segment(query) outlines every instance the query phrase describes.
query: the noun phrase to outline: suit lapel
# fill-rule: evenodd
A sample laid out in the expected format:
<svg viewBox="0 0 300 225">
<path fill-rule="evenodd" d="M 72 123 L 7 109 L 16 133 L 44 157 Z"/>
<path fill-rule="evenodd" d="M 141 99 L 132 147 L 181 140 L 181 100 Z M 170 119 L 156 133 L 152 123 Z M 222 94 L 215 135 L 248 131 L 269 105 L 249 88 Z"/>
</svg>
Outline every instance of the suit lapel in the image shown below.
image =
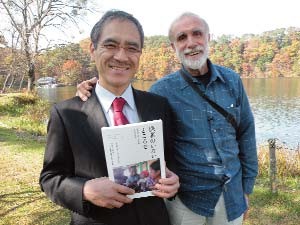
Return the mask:
<svg viewBox="0 0 300 225">
<path fill-rule="evenodd" d="M 82 112 L 86 115 L 86 119 L 85 123 L 83 120 L 83 127 L 85 131 L 92 144 L 93 143 L 98 147 L 102 145 L 102 137 L 101 128 L 104 127 L 108 126 L 108 124 L 101 105 L 97 97 L 94 88 L 92 91 L 91 97 L 84 103 L 82 107 Z"/>
<path fill-rule="evenodd" d="M 94 88 L 92 91 L 91 97 L 83 104 L 82 109 L 82 110 L 86 116 L 86 121 L 84 122 L 83 120 L 83 126 L 87 133 L 89 137 L 93 139 L 96 138 L 96 140 L 102 139 L 101 128 L 109 126 L 104 113 L 101 105 L 97 97 Z M 148 100 L 147 95 L 144 94 L 144 92 L 134 89 L 133 88 L 133 93 L 135 102 L 137 109 L 138 115 L 141 120 L 142 121 L 146 121 L 151 120 L 150 106 L 151 104 L 146 100 Z"/>
<path fill-rule="evenodd" d="M 135 102 L 137 109 L 138 115 L 142 123 L 143 122 L 148 121 L 150 119 L 149 116 L 149 109 L 150 105 L 151 104 L 147 103 L 147 96 L 141 91 L 137 90 L 133 88 L 133 93 Z"/>
</svg>

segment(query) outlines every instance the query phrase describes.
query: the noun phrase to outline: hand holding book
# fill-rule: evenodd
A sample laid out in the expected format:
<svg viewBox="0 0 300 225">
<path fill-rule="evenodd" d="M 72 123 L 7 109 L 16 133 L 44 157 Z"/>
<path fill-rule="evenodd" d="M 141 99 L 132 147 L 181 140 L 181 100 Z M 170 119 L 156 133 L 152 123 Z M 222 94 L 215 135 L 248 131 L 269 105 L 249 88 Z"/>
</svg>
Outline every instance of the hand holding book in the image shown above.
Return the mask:
<svg viewBox="0 0 300 225">
<path fill-rule="evenodd" d="M 158 190 L 153 190 L 153 194 L 156 196 L 163 198 L 169 198 L 174 196 L 177 192 L 180 185 L 179 183 L 179 179 L 177 175 L 171 171 L 166 167 L 166 178 L 162 178 L 158 181 L 160 182 L 156 184 L 155 187 Z"/>
<path fill-rule="evenodd" d="M 83 196 L 84 200 L 88 201 L 98 206 L 112 209 L 113 208 L 119 208 L 123 206 L 124 204 L 131 203 L 132 199 L 128 198 L 126 195 L 134 194 L 134 190 L 131 189 L 127 187 L 116 183 L 110 180 L 106 177 L 100 177 L 102 178 L 91 179 L 93 180 L 88 180 L 85 184 L 83 188 Z"/>
<path fill-rule="evenodd" d="M 164 156 L 163 129 L 161 120 L 156 120 L 152 121 L 117 126 L 113 127 L 102 127 L 102 134 L 105 152 L 108 174 L 110 180 L 131 188 L 135 190 L 135 194 L 128 196 L 128 197 L 132 198 L 152 196 L 155 195 L 163 197 L 171 197 L 176 193 L 179 186 L 178 177 L 169 170 L 167 178 L 165 169 L 166 171 Z M 155 185 L 161 181 L 160 185 Z M 154 191 L 159 187 L 158 191 Z"/>
</svg>

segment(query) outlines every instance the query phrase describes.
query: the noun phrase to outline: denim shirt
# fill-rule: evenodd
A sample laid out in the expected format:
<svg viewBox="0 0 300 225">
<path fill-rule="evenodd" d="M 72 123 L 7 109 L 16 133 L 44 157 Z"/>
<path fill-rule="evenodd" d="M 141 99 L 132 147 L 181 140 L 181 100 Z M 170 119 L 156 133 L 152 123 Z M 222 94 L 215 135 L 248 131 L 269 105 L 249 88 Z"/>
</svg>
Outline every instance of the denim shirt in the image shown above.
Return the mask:
<svg viewBox="0 0 300 225">
<path fill-rule="evenodd" d="M 238 124 L 237 130 L 217 111 L 205 100 L 198 95 L 180 75 L 179 71 L 168 75 L 159 80 L 150 88 L 150 92 L 158 94 L 167 98 L 173 110 L 176 119 L 175 124 L 176 128 L 175 143 L 175 156 L 177 163 L 177 173 L 180 179 L 180 189 L 178 194 L 182 202 L 190 209 L 196 213 L 205 216 L 213 216 L 215 206 L 222 192 L 224 195 L 227 217 L 229 221 L 239 217 L 245 211 L 247 207 L 244 195 L 252 192 L 257 174 L 258 167 L 255 134 L 254 118 L 241 80 L 238 74 L 227 68 L 212 64 L 208 59 L 208 65 L 211 72 L 211 80 L 206 87 L 194 78 L 183 67 L 183 70 L 209 98 L 221 106 L 234 116 Z"/>
</svg>

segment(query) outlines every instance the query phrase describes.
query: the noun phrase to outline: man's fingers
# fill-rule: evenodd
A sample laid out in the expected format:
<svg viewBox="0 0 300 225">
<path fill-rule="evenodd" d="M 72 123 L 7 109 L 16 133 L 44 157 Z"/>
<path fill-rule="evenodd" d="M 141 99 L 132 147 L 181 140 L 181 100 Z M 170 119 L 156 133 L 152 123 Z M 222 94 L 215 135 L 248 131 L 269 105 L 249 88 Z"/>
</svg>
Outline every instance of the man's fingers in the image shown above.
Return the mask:
<svg viewBox="0 0 300 225">
<path fill-rule="evenodd" d="M 119 208 L 124 204 L 126 203 L 127 204 L 132 202 L 134 200 L 129 198 L 125 195 L 130 194 L 134 194 L 134 190 L 131 189 L 122 185 L 118 184 L 114 184 L 112 188 L 112 189 L 114 193 L 111 197 L 109 203 L 110 204 L 117 208 Z"/>
<path fill-rule="evenodd" d="M 168 185 L 173 184 L 178 182 L 179 184 L 179 178 L 176 174 L 171 171 L 166 167 L 166 178 L 163 178 L 159 180 L 159 183 Z"/>
<path fill-rule="evenodd" d="M 127 204 L 132 202 L 134 200 L 129 198 L 125 195 L 121 194 L 118 193 L 114 198 L 114 200 L 124 204 L 125 202 Z"/>
<path fill-rule="evenodd" d="M 112 204 L 108 203 L 103 203 L 105 204 L 101 203 L 103 204 L 98 204 L 98 206 L 103 207 L 110 209 L 113 209 L 114 207 Z"/>
<path fill-rule="evenodd" d="M 91 90 L 96 83 L 97 81 L 97 80 L 95 77 L 91 79 L 83 82 L 84 89 L 87 90 Z"/>
<path fill-rule="evenodd" d="M 84 89 L 81 90 L 84 91 L 88 90 L 88 93 L 93 87 L 90 83 L 89 84 L 87 80 L 83 85 L 84 85 Z"/>
<path fill-rule="evenodd" d="M 98 78 L 94 77 L 89 80 L 88 81 L 93 85 L 95 85 L 97 83 L 97 79 Z"/>
<path fill-rule="evenodd" d="M 81 94 L 85 96 L 90 97 L 91 95 L 90 91 L 86 90 L 87 89 L 83 89 L 81 92 Z"/>
<path fill-rule="evenodd" d="M 82 82 L 83 89 L 87 90 L 91 90 L 95 85 L 97 83 L 97 79 L 98 78 L 94 77 L 93 78 Z M 81 91 L 81 86 L 79 87 L 80 89 Z"/>
<path fill-rule="evenodd" d="M 78 97 L 83 101 L 87 101 L 88 97 L 84 94 L 83 95 L 81 91 L 77 91 L 76 94 L 76 96 L 80 96 Z"/>
<path fill-rule="evenodd" d="M 120 193 L 126 195 L 130 195 L 135 193 L 136 192 L 132 189 L 123 185 L 117 184 L 115 186 L 115 190 Z"/>
<path fill-rule="evenodd" d="M 162 198 L 169 198 L 174 196 L 177 192 L 170 192 L 170 193 L 158 191 L 159 190 L 153 190 L 152 193 L 156 196 Z"/>
<path fill-rule="evenodd" d="M 112 205 L 113 208 L 120 208 L 125 204 L 116 200 L 111 200 L 110 205 Z"/>
<path fill-rule="evenodd" d="M 179 181 L 179 177 L 174 173 L 170 171 L 168 171 L 168 173 L 167 178 L 162 178 L 159 180 L 159 184 L 157 184 L 157 188 L 159 189 L 159 187 L 172 188 L 175 190 L 177 190 L 178 189 L 180 185 Z"/>
<path fill-rule="evenodd" d="M 168 198 L 174 196 L 177 192 L 179 187 L 179 183 L 178 183 L 171 185 L 167 185 L 157 184 L 156 183 L 155 188 L 157 188 L 157 190 L 153 190 L 153 194 L 159 197 L 164 198 Z"/>
<path fill-rule="evenodd" d="M 178 183 L 179 185 L 179 179 L 177 175 L 173 174 L 172 177 L 166 178 L 161 178 L 159 181 L 160 184 L 169 185 L 177 184 Z"/>
<path fill-rule="evenodd" d="M 248 219 L 249 215 L 249 207 L 244 213 L 243 217 L 243 221 L 246 221 L 244 220 Z"/>
<path fill-rule="evenodd" d="M 162 198 L 168 198 L 174 196 L 177 192 L 180 185 L 178 176 L 174 173 L 166 168 L 166 172 L 167 178 L 163 178 L 158 181 L 160 182 L 156 184 L 155 187 L 158 190 L 154 190 L 153 193 L 155 195 Z"/>
<path fill-rule="evenodd" d="M 176 193 L 179 187 L 180 186 L 176 184 L 174 185 L 166 185 L 156 184 L 155 187 L 158 191 L 169 193 Z"/>
<path fill-rule="evenodd" d="M 81 94 L 82 96 L 86 96 L 90 97 L 91 94 L 90 93 L 88 90 L 83 89 L 79 91 L 76 91 L 79 93 L 79 97 Z"/>
<path fill-rule="evenodd" d="M 78 96 L 80 97 L 82 101 L 86 101 L 91 95 L 90 91 L 97 82 L 97 78 L 95 77 L 92 78 L 92 79 L 85 81 L 84 81 L 77 85 L 77 89 L 76 96 Z"/>
</svg>

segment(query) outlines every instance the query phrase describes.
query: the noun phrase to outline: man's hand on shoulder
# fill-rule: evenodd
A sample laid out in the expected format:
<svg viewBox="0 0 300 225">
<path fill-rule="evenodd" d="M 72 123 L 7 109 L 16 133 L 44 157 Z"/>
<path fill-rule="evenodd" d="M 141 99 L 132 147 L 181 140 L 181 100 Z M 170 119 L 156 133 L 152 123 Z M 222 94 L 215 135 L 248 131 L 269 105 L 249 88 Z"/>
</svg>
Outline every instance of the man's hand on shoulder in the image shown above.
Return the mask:
<svg viewBox="0 0 300 225">
<path fill-rule="evenodd" d="M 83 188 L 83 196 L 84 200 L 86 200 L 98 206 L 108 208 L 110 209 L 115 208 L 119 208 L 123 206 L 125 204 L 130 203 L 134 200 L 132 200 L 125 195 L 134 194 L 134 190 L 131 189 L 125 186 L 121 185 L 109 180 L 107 177 L 101 177 L 103 178 L 98 178 L 90 180 L 86 182 Z"/>
<path fill-rule="evenodd" d="M 156 184 L 155 187 L 158 190 L 154 190 L 153 193 L 154 195 L 163 198 L 168 198 L 172 197 L 177 193 L 180 186 L 179 179 L 179 178 L 175 173 L 171 171 L 166 167 L 166 178 L 162 178 L 158 181 L 160 182 Z"/>
<path fill-rule="evenodd" d="M 77 85 L 77 89 L 76 96 L 79 96 L 82 101 L 87 101 L 87 100 L 91 95 L 91 90 L 96 83 L 97 83 L 97 79 L 98 78 L 94 77 L 88 80 L 84 81 Z"/>
</svg>

